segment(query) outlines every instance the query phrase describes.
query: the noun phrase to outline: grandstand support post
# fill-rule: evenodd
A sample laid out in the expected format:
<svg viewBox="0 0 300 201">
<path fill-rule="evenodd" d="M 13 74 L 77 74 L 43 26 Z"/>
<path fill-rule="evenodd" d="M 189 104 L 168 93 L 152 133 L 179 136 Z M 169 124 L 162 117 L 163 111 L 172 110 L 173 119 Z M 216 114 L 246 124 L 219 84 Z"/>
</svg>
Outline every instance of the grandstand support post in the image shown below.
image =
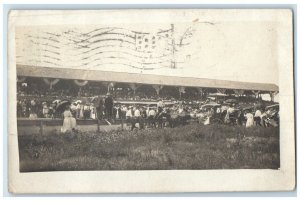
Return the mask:
<svg viewBox="0 0 300 201">
<path fill-rule="evenodd" d="M 134 101 L 136 99 L 135 94 L 136 96 L 136 91 L 138 87 L 138 85 L 134 83 L 130 83 L 129 85 L 131 89 L 132 90 L 133 90 L 134 97 Z"/>
<path fill-rule="evenodd" d="M 109 83 L 107 82 L 100 82 L 102 86 L 104 86 L 107 90 L 107 92 L 109 92 L 108 90 L 109 86 Z"/>
<path fill-rule="evenodd" d="M 163 87 L 162 85 L 152 85 L 152 86 L 155 90 L 158 96 L 160 95 L 160 92 Z"/>
<path fill-rule="evenodd" d="M 226 90 L 227 89 L 222 88 L 218 88 L 217 91 L 218 93 L 225 94 Z"/>
<path fill-rule="evenodd" d="M 17 82 L 19 82 L 20 83 L 25 81 L 26 79 L 26 77 L 24 76 L 17 76 Z"/>
<path fill-rule="evenodd" d="M 274 92 L 270 92 L 269 95 L 270 93 L 271 102 L 274 102 L 275 96 L 276 95 L 279 93 L 276 91 Z"/>
<path fill-rule="evenodd" d="M 202 88 L 197 88 L 198 90 L 199 95 L 200 94 L 201 99 L 203 99 L 206 89 Z"/>
<path fill-rule="evenodd" d="M 238 99 L 240 102 L 240 97 L 244 94 L 245 90 L 237 89 L 235 89 L 233 90 L 236 95 L 238 95 Z"/>
<path fill-rule="evenodd" d="M 201 88 L 197 88 L 198 93 L 198 97 L 199 99 L 199 94 L 201 99 L 202 99 L 203 93 L 203 89 Z"/>
<path fill-rule="evenodd" d="M 253 92 L 255 94 L 255 98 L 258 99 L 259 97 L 259 95 L 261 91 L 257 90 L 252 90 L 252 94 Z"/>
<path fill-rule="evenodd" d="M 108 92 L 114 91 L 115 83 L 116 82 L 110 82 L 108 85 Z"/>
<path fill-rule="evenodd" d="M 39 131 L 42 136 L 44 133 L 43 122 L 44 121 L 40 120 L 40 130 Z"/>
<path fill-rule="evenodd" d="M 221 88 L 217 88 L 217 92 L 222 94 L 226 94 L 225 93 L 227 89 Z M 216 101 L 218 101 L 218 96 L 216 96 Z M 223 96 L 223 101 L 225 101 L 225 96 Z"/>
<path fill-rule="evenodd" d="M 273 92 L 270 92 L 270 96 L 271 102 L 274 102 L 274 96 Z"/>
<path fill-rule="evenodd" d="M 179 92 L 180 100 L 182 98 L 182 94 L 185 93 L 185 87 L 180 87 L 178 88 Z"/>
</svg>

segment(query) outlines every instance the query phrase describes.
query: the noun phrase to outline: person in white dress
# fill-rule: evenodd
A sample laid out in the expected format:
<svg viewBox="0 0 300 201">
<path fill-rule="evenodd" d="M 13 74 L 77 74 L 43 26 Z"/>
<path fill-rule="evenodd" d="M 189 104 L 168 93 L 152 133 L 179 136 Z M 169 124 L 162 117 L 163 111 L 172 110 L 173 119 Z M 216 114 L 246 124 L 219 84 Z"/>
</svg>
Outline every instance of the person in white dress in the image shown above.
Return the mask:
<svg viewBox="0 0 300 201">
<path fill-rule="evenodd" d="M 70 107 L 70 110 L 73 116 L 76 118 L 77 114 L 76 113 L 77 107 L 76 103 L 72 103 Z"/>
<path fill-rule="evenodd" d="M 250 111 L 246 111 L 245 116 L 247 121 L 246 122 L 246 128 L 252 127 L 254 124 L 254 119 L 253 115 Z"/>
<path fill-rule="evenodd" d="M 129 108 L 126 112 L 126 119 L 129 120 L 134 116 L 132 115 L 134 115 L 132 106 L 129 106 Z"/>
<path fill-rule="evenodd" d="M 76 106 L 76 118 L 79 119 L 80 118 L 81 106 L 79 102 L 78 102 Z"/>
<path fill-rule="evenodd" d="M 261 123 L 261 118 L 262 114 L 260 110 L 258 109 L 257 109 L 254 116 L 254 120 L 256 125 L 262 126 Z"/>
<path fill-rule="evenodd" d="M 140 128 L 140 123 L 141 113 L 138 107 L 136 107 L 132 110 L 134 110 L 134 118 L 135 122 L 134 120 L 134 126 L 133 124 L 132 131 L 133 129 L 133 128 L 138 127 L 136 128 Z"/>
<path fill-rule="evenodd" d="M 154 108 L 149 108 L 148 116 L 149 126 L 150 127 L 156 127 L 155 122 L 155 120 L 156 112 Z"/>
<path fill-rule="evenodd" d="M 76 126 L 76 120 L 72 115 L 71 111 L 70 110 L 70 106 L 67 106 L 63 114 L 64 122 L 63 120 L 63 125 L 61 129 L 61 131 L 62 133 L 71 132 L 75 130 Z"/>
<path fill-rule="evenodd" d="M 79 118 L 82 119 L 84 118 L 84 106 L 82 103 L 80 106 L 80 113 Z"/>
<path fill-rule="evenodd" d="M 234 108 L 231 104 L 231 106 L 227 108 L 227 113 L 226 114 L 224 122 L 225 120 L 225 124 L 226 122 L 227 124 L 231 123 L 230 116 L 234 111 Z"/>
<path fill-rule="evenodd" d="M 48 118 L 49 117 L 48 112 L 49 114 L 49 109 L 46 102 L 43 102 L 42 106 L 43 105 L 42 113 L 43 111 L 43 116 L 44 118 Z"/>
<path fill-rule="evenodd" d="M 90 111 L 90 118 L 92 119 L 96 119 L 96 109 L 94 105 L 95 104 L 91 104 L 90 109 L 91 113 Z"/>
</svg>

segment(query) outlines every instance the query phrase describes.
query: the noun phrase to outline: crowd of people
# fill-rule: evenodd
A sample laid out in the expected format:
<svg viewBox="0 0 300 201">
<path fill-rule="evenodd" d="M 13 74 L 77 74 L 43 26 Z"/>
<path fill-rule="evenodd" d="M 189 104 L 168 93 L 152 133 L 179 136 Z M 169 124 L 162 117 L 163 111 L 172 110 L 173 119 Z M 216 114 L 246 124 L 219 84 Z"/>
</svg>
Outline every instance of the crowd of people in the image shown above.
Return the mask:
<svg viewBox="0 0 300 201">
<path fill-rule="evenodd" d="M 219 123 L 233 125 L 242 125 L 248 128 L 254 126 L 261 126 L 265 127 L 272 126 L 279 126 L 279 107 L 266 107 L 258 103 L 253 104 L 251 107 L 242 108 L 236 103 L 229 104 L 227 103 L 212 103 L 208 100 L 197 105 L 190 105 L 180 101 L 178 101 L 168 105 L 160 98 L 157 104 L 147 105 L 136 104 L 134 105 L 114 104 L 114 102 L 109 93 L 105 99 L 99 98 L 93 106 L 93 119 L 104 119 L 112 122 L 119 119 L 125 120 L 130 126 L 132 130 L 136 128 L 142 129 L 149 128 L 155 128 L 157 127 L 162 128 L 166 126 L 173 127 L 186 124 L 190 121 L 195 121 L 201 124 L 208 125 L 208 124 Z M 76 103 L 72 103 L 66 110 L 68 112 L 67 117 L 69 118 L 71 113 L 73 118 L 80 118 L 81 114 L 85 115 L 84 108 L 83 110 L 76 107 Z M 77 106 L 81 104 L 78 102 Z"/>
<path fill-rule="evenodd" d="M 105 95 L 107 92 L 107 88 L 102 85 L 89 84 L 85 86 L 80 87 L 68 82 L 64 83 L 59 82 L 58 84 L 59 86 L 54 85 L 51 89 L 42 82 L 33 81 L 28 83 L 17 83 L 17 92 L 18 96 L 39 99 L 44 99 L 47 97 L 59 99 L 70 98 L 93 97 L 100 94 Z M 149 86 L 145 86 L 141 87 L 134 91 L 128 86 L 125 85 L 121 87 L 115 87 L 111 88 L 110 92 L 115 100 L 138 100 L 153 101 L 159 99 L 157 98 L 170 99 L 168 100 L 174 99 L 174 95 L 173 90 L 177 89 L 169 89 L 163 90 L 159 97 L 156 92 L 153 88 Z"/>
<path fill-rule="evenodd" d="M 19 87 L 17 93 L 17 117 L 22 118 L 59 118 L 55 112 L 56 105 L 58 104 L 59 100 L 70 100 L 72 103 L 71 108 L 75 111 L 77 119 L 96 119 L 96 115 L 102 118 L 102 116 L 112 116 L 114 115 L 109 113 L 116 113 L 119 107 L 126 107 L 123 105 L 115 104 L 115 107 L 108 111 L 104 107 L 99 106 L 99 103 L 91 100 L 96 96 L 103 101 L 105 100 L 105 92 L 99 92 L 100 96 L 95 93 L 91 93 L 91 90 L 88 88 L 82 88 L 77 91 L 66 89 L 47 89 L 36 87 L 34 87 L 28 91 L 26 86 L 22 87 Z M 114 99 L 115 102 L 130 101 L 149 101 L 156 102 L 160 98 L 166 101 L 174 101 L 177 99 L 167 93 L 158 95 L 155 92 L 153 93 L 146 91 L 137 91 L 134 95 L 133 91 L 127 90 L 116 90 L 111 92 L 110 97 Z M 184 98 L 180 100 L 190 101 L 192 99 Z M 103 109 L 103 115 L 100 111 L 102 107 Z M 100 105 L 104 105 L 101 102 Z"/>
<path fill-rule="evenodd" d="M 58 82 L 58 84 L 49 89 L 49 86 L 45 85 L 41 80 L 32 78 L 27 80 L 29 82 L 17 83 L 18 108 L 20 109 L 18 113 L 18 117 L 29 117 L 30 113 L 29 111 L 31 107 L 36 107 L 37 111 L 37 115 L 39 118 L 48 117 L 52 115 L 54 108 L 55 104 L 51 103 L 55 100 L 64 100 L 66 99 L 72 101 L 82 100 L 85 99 L 86 108 L 91 107 L 90 113 L 93 114 L 93 104 L 86 99 L 97 96 L 100 94 L 104 97 L 107 92 L 107 88 L 102 85 L 90 83 L 85 86 L 80 87 L 75 85 L 71 82 L 63 81 Z M 167 101 L 174 101 L 179 99 L 179 94 L 176 88 L 166 87 L 162 89 L 159 95 L 156 92 L 151 86 L 144 86 L 140 87 L 134 91 L 128 86 L 125 85 L 120 87 L 118 85 L 110 90 L 111 95 L 115 101 L 156 101 L 160 98 Z M 184 93 L 180 99 L 180 100 L 191 101 L 197 98 L 194 93 Z M 46 112 L 49 108 L 49 114 L 45 114 L 45 110 Z M 42 112 L 44 107 L 44 113 Z"/>
<path fill-rule="evenodd" d="M 78 90 L 64 89 L 46 89 L 37 85 L 31 85 L 29 91 L 27 85 L 21 85 L 18 88 L 17 117 L 34 119 L 39 118 L 73 118 L 69 122 L 67 127 L 74 127 L 76 124 L 76 119 L 82 119 L 86 120 L 91 119 L 104 119 L 110 122 L 120 119 L 125 120 L 130 124 L 132 130 L 138 126 L 141 129 L 148 127 L 159 127 L 168 126 L 173 127 L 179 124 L 184 124 L 191 120 L 197 121 L 202 124 L 222 123 L 227 124 L 239 124 L 247 127 L 258 126 L 279 126 L 279 108 L 267 109 L 262 100 L 254 102 L 247 98 L 241 97 L 237 100 L 231 103 L 227 103 L 225 99 L 211 99 L 208 97 L 201 99 L 194 94 L 190 95 L 186 93 L 182 98 L 175 97 L 167 90 L 159 95 L 152 91 L 141 90 L 134 92 L 128 88 L 122 89 L 118 87 L 105 95 L 96 95 L 104 92 L 100 90 L 95 90 L 91 87 L 83 87 Z M 57 107 L 63 100 L 67 100 L 71 103 L 66 107 L 66 111 L 57 111 Z M 135 102 L 122 104 L 122 100 L 127 100 Z M 143 101 L 152 101 L 153 104 L 143 104 Z"/>
</svg>

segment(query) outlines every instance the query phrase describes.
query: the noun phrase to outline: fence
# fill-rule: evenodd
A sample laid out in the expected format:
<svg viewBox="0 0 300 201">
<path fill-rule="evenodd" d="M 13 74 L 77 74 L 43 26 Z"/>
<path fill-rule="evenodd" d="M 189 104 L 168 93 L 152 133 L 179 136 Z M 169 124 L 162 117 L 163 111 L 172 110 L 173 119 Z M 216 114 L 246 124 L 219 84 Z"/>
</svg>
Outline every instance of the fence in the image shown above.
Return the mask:
<svg viewBox="0 0 300 201">
<path fill-rule="evenodd" d="M 43 118 L 33 119 L 23 118 L 19 118 L 17 119 L 18 133 L 21 134 L 25 132 L 21 132 L 26 130 L 29 132 L 36 132 L 37 127 L 38 129 L 38 133 L 42 135 L 45 133 L 45 129 L 49 128 L 50 127 L 54 129 L 63 125 L 63 119 L 57 119 Z M 76 122 L 78 126 L 80 126 L 86 130 L 93 130 L 100 132 L 100 128 L 101 126 L 110 125 L 120 125 L 122 130 L 124 127 L 124 123 L 126 122 L 122 119 L 115 120 L 111 122 L 109 122 L 105 120 L 85 120 L 80 119 L 76 120 Z"/>
</svg>

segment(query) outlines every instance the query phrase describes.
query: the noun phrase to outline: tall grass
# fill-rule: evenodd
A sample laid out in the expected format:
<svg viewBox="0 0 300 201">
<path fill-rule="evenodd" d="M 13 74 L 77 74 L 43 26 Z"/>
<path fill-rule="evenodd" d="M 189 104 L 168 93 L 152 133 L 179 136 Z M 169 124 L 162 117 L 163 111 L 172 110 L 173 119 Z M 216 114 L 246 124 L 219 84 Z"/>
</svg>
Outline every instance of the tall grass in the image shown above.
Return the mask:
<svg viewBox="0 0 300 201">
<path fill-rule="evenodd" d="M 65 134 L 55 133 L 46 136 L 34 135 L 29 135 L 19 136 L 20 171 L 24 172 L 33 171 L 55 171 L 78 170 L 141 170 L 198 169 L 223 169 L 260 168 L 276 169 L 280 167 L 279 152 L 279 128 L 269 128 L 255 127 L 247 129 L 239 126 L 213 125 L 204 126 L 196 124 L 176 128 L 155 129 L 149 130 L 121 131 L 120 130 L 107 132 L 97 133 L 91 132 L 87 133 L 81 132 L 76 134 L 72 133 Z"/>
</svg>

